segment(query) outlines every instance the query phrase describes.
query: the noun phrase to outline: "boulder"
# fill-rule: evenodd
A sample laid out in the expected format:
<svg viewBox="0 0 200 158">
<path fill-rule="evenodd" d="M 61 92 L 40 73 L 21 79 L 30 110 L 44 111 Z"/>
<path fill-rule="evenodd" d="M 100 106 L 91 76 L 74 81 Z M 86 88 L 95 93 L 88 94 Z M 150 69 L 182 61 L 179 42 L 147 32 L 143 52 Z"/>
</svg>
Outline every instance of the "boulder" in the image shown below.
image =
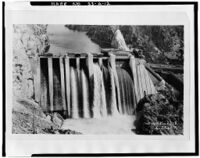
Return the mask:
<svg viewBox="0 0 200 158">
<path fill-rule="evenodd" d="M 58 126 L 59 127 L 61 127 L 63 123 L 64 119 L 63 118 L 59 113 L 55 112 L 54 114 L 53 112 L 52 119 L 51 117 L 52 122 Z"/>
</svg>

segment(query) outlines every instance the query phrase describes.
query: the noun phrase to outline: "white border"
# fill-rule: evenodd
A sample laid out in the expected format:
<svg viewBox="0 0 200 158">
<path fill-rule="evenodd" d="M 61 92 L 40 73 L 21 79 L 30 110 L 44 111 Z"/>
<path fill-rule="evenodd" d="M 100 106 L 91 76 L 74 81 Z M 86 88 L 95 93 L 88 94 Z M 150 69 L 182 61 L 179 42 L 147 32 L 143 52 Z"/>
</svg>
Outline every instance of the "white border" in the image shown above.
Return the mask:
<svg viewBox="0 0 200 158">
<path fill-rule="evenodd" d="M 6 150 L 7 156 L 29 156 L 33 153 L 96 153 L 106 153 L 115 152 L 120 153 L 171 152 L 194 152 L 194 81 L 194 55 L 194 44 L 193 7 L 191 6 L 161 6 L 163 5 L 155 6 L 151 5 L 143 6 L 95 6 L 91 7 L 85 6 L 71 7 L 73 6 L 49 7 L 31 7 L 28 3 L 20 2 L 22 4 L 14 3 L 6 3 L 6 86 Z M 104 24 L 139 25 L 184 25 L 184 37 L 185 41 L 184 56 L 184 120 L 184 136 L 147 136 L 107 135 L 37 135 L 19 135 L 11 134 L 12 116 L 12 63 L 12 24 L 87 24 L 100 25 Z"/>
</svg>

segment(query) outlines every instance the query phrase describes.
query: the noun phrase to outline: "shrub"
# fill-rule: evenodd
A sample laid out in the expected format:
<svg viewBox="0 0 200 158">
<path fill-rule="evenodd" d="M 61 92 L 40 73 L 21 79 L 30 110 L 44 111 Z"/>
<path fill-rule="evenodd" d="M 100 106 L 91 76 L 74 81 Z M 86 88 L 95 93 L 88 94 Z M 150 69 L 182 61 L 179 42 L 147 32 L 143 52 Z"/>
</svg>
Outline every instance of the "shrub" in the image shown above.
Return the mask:
<svg viewBox="0 0 200 158">
<path fill-rule="evenodd" d="M 160 135 L 161 134 L 171 134 L 169 135 L 183 134 L 183 104 L 179 101 L 171 94 L 170 95 L 170 91 L 162 91 L 162 94 L 160 91 L 158 94 L 145 96 L 144 98 L 140 100 L 137 106 L 136 113 L 136 119 L 135 123 L 136 127 L 136 133 L 139 134 L 147 134 L 151 135 L 156 134 Z"/>
</svg>

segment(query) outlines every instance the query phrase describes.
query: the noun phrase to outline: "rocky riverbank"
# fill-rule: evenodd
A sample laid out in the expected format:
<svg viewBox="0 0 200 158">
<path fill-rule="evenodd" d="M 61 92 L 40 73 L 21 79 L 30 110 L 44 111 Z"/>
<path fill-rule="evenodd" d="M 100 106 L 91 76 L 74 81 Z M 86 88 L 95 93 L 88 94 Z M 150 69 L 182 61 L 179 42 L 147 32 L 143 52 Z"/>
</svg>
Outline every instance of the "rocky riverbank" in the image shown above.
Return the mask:
<svg viewBox="0 0 200 158">
<path fill-rule="evenodd" d="M 39 105 L 32 100 L 29 99 L 15 98 L 13 102 L 12 117 L 12 123 L 13 121 L 12 128 L 12 133 L 15 134 L 80 134 L 80 132 L 75 131 L 68 129 L 64 129 L 66 130 L 61 129 L 64 120 L 60 114 L 55 112 L 56 113 L 44 113 Z"/>
</svg>

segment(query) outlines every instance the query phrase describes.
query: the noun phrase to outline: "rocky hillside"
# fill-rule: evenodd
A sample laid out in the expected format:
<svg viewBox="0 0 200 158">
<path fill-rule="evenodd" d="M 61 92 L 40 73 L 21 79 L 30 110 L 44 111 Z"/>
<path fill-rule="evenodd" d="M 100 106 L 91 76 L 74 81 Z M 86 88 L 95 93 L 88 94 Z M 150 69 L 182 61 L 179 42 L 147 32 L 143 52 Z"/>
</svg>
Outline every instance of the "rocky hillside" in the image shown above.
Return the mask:
<svg viewBox="0 0 200 158">
<path fill-rule="evenodd" d="M 128 45 L 135 49 L 140 49 L 148 62 L 156 63 L 169 64 L 183 64 L 183 49 L 184 45 L 183 38 L 183 26 L 120 26 L 121 30 L 123 34 Z"/>
<path fill-rule="evenodd" d="M 46 35 L 46 31 L 47 25 L 13 25 L 13 109 L 12 114 L 13 125 L 12 127 L 13 133 L 43 133 L 41 127 L 42 126 L 50 128 L 57 127 L 50 121 L 48 122 L 45 115 L 39 107 L 35 100 L 34 80 L 35 70 L 35 66 L 37 62 L 37 58 L 39 54 L 44 54 L 48 45 L 48 39 Z M 39 127 L 35 128 L 34 126 Z"/>
<path fill-rule="evenodd" d="M 49 47 L 48 41 L 48 37 L 46 35 L 46 31 L 47 25 L 13 25 L 13 86 L 14 96 L 16 96 L 28 98 L 33 98 L 34 100 L 34 82 L 35 66 L 37 62 L 37 56 L 46 52 L 48 47 Z"/>
<path fill-rule="evenodd" d="M 60 119 L 54 116 L 54 118 L 53 118 L 49 115 L 44 114 L 41 108 L 38 104 L 33 101 L 29 99 L 15 98 L 13 102 L 14 106 L 13 105 L 12 118 L 13 125 L 12 128 L 12 132 L 15 134 L 27 134 L 46 133 L 50 133 L 46 131 L 48 130 L 47 129 L 57 130 L 62 124 L 62 119 Z"/>
<path fill-rule="evenodd" d="M 147 62 L 155 63 L 170 64 L 183 64 L 183 49 L 184 45 L 183 38 L 183 26 L 134 26 L 118 25 L 114 28 L 118 28 L 122 33 L 124 37 L 126 44 L 133 50 L 141 52 L 144 56 Z M 113 31 L 113 26 L 109 26 L 107 25 L 103 26 L 93 25 L 65 25 L 70 29 L 78 31 L 83 31 L 87 33 L 91 40 L 100 45 L 101 48 L 112 48 L 112 40 L 114 36 Z"/>
</svg>

